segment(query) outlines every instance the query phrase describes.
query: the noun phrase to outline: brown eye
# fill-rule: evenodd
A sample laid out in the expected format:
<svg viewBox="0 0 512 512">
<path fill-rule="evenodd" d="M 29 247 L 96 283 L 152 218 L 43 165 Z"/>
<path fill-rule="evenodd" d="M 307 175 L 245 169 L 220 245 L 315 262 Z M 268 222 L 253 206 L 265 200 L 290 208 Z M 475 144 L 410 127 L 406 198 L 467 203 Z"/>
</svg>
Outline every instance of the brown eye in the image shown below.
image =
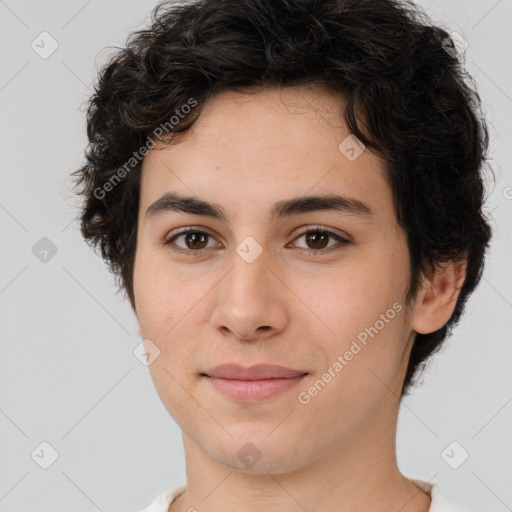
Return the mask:
<svg viewBox="0 0 512 512">
<path fill-rule="evenodd" d="M 324 228 L 316 228 L 307 230 L 298 235 L 298 237 L 294 240 L 304 239 L 306 246 L 301 248 L 307 251 L 309 255 L 319 255 L 326 254 L 339 249 L 342 247 L 351 243 L 351 241 L 328 229 Z M 329 245 L 330 240 L 334 240 L 336 243 Z"/>
<path fill-rule="evenodd" d="M 208 246 L 209 238 L 213 241 L 215 240 L 210 234 L 193 228 L 187 228 L 169 238 L 162 243 L 167 246 L 171 246 L 174 250 L 192 255 L 197 255 L 209 248 L 219 246 L 220 244 L 215 245 L 215 244 Z M 180 240 L 180 244 L 176 242 Z"/>
<path fill-rule="evenodd" d="M 331 236 L 322 232 L 315 231 L 313 232 L 308 232 L 305 236 L 306 243 L 309 244 L 311 248 L 316 249 L 324 249 L 327 245 L 330 237 Z"/>
<path fill-rule="evenodd" d="M 198 232 L 192 232 L 184 234 L 184 241 L 187 248 L 195 250 L 200 249 L 204 249 L 207 244 L 207 238 L 210 236 L 206 234 Z"/>
<path fill-rule="evenodd" d="M 213 236 L 206 232 L 193 228 L 187 228 L 175 234 L 163 242 L 163 245 L 171 247 L 174 251 L 193 256 L 205 254 L 208 249 L 222 247 L 221 243 L 216 244 Z M 306 246 L 299 249 L 301 249 L 311 256 L 318 256 L 339 250 L 344 246 L 352 243 L 352 242 L 327 228 L 317 228 L 307 230 L 297 236 L 295 240 L 304 238 Z M 212 244 L 208 245 L 210 239 Z M 335 243 L 330 244 L 331 240 Z"/>
</svg>

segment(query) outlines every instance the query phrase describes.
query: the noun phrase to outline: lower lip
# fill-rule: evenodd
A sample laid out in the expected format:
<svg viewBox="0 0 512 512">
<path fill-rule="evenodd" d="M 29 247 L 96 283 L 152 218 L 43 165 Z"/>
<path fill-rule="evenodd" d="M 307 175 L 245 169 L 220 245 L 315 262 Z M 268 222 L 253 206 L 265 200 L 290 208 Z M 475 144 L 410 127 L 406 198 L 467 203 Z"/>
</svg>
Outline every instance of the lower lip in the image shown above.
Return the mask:
<svg viewBox="0 0 512 512">
<path fill-rule="evenodd" d="M 279 393 L 290 389 L 298 384 L 306 375 L 306 374 L 291 378 L 280 378 L 260 380 L 239 380 L 216 378 L 207 376 L 208 380 L 215 389 L 232 399 L 238 401 L 255 403 L 269 398 Z"/>
</svg>

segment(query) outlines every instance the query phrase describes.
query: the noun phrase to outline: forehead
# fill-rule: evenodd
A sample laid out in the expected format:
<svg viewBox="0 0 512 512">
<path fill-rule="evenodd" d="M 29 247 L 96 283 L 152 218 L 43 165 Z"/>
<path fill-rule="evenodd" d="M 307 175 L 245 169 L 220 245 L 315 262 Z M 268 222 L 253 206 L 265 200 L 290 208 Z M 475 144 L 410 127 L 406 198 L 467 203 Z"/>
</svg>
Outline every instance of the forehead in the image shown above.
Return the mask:
<svg viewBox="0 0 512 512">
<path fill-rule="evenodd" d="M 247 92 L 225 91 L 217 94 L 211 98 L 202 106 L 200 115 L 191 129 L 182 134 L 174 134 L 177 142 L 192 141 L 196 144 L 230 146 L 232 150 L 241 145 L 245 149 L 264 141 L 268 148 L 287 145 L 297 147 L 304 135 L 311 136 L 314 131 L 318 137 L 334 136 L 334 142 L 339 135 L 335 130 L 346 129 L 343 117 L 346 99 L 341 93 L 335 94 L 320 86 L 268 87 L 262 90 L 247 87 Z M 268 145 L 268 139 L 272 139 L 272 145 Z"/>
<path fill-rule="evenodd" d="M 273 203 L 283 198 L 312 193 L 319 194 L 333 191 L 354 197 L 374 194 L 377 203 L 381 194 L 389 194 L 390 190 L 384 175 L 384 162 L 379 156 L 354 144 L 343 120 L 345 98 L 316 87 L 270 88 L 250 95 L 229 91 L 213 96 L 204 106 L 198 119 L 188 132 L 178 135 L 176 142 L 168 146 L 160 144 L 146 155 L 143 164 L 141 201 L 146 207 L 165 192 L 171 190 L 213 199 L 216 203 L 236 199 L 240 207 L 251 208 L 247 201 L 259 203 L 264 198 Z M 351 144 L 359 155 L 355 157 L 345 151 Z"/>
</svg>

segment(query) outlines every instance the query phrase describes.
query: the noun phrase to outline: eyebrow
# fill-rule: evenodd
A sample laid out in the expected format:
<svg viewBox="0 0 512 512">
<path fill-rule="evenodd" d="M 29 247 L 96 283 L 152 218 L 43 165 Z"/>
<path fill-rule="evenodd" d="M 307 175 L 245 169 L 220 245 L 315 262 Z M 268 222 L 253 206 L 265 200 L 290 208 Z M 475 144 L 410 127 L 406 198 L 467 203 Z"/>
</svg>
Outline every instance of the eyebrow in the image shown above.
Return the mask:
<svg viewBox="0 0 512 512">
<path fill-rule="evenodd" d="M 271 221 L 299 214 L 320 211 L 331 211 L 362 216 L 370 216 L 374 214 L 370 206 L 361 200 L 336 194 L 304 196 L 278 201 L 272 207 L 270 213 Z M 226 212 L 220 205 L 202 200 L 191 196 L 184 196 L 174 192 L 167 192 L 148 207 L 145 214 L 147 218 L 153 218 L 168 212 L 179 212 L 203 216 L 224 221 L 229 220 Z"/>
</svg>

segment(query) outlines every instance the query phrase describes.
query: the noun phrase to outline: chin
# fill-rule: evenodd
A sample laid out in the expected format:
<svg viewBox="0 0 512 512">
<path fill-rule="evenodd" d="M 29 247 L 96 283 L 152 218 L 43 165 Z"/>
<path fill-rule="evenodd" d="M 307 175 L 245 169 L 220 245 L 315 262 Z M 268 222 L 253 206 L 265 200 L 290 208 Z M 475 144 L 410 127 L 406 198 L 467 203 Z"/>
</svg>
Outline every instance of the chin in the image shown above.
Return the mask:
<svg viewBox="0 0 512 512">
<path fill-rule="evenodd" d="M 246 428 L 244 435 L 239 437 L 235 436 L 222 445 L 209 443 L 209 447 L 204 449 L 206 453 L 220 464 L 238 472 L 256 475 L 259 474 L 263 475 L 285 473 L 294 471 L 307 464 L 307 454 L 297 448 L 300 442 L 296 442 L 288 436 L 288 443 L 284 443 L 284 438 L 275 437 L 275 439 L 270 440 L 267 432 L 261 435 L 249 435 Z"/>
</svg>

